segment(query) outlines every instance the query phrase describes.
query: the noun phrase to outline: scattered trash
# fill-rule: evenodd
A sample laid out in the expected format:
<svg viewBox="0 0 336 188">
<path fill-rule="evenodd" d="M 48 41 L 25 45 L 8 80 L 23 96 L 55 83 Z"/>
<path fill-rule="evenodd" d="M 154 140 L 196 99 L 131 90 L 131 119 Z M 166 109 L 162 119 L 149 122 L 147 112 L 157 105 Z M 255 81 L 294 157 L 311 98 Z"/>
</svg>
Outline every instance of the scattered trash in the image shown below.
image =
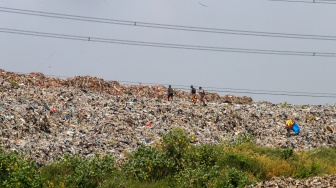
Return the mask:
<svg viewBox="0 0 336 188">
<path fill-rule="evenodd" d="M 297 149 L 307 149 L 332 145 L 336 142 L 335 128 L 336 116 L 335 106 L 302 106 L 274 104 L 263 101 L 254 103 L 250 97 L 238 97 L 230 95 L 221 97 L 214 93 L 206 93 L 207 107 L 201 107 L 192 103 L 188 92 L 174 90 L 174 102 L 163 100 L 167 90 L 164 86 L 125 86 L 113 81 L 108 82 L 96 77 L 86 76 L 67 79 L 49 78 L 40 73 L 18 74 L 0 70 L 0 81 L 4 83 L 0 85 L 0 104 L 1 108 L 0 121 L 0 140 L 5 150 L 15 150 L 21 152 L 28 152 L 30 156 L 40 164 L 45 164 L 67 153 L 87 156 L 96 153 L 114 154 L 119 161 L 125 159 L 124 152 L 132 152 L 140 145 L 145 143 L 149 145 L 157 143 L 162 139 L 161 135 L 178 126 L 183 127 L 192 139 L 192 144 L 218 144 L 224 141 L 236 142 L 240 136 L 253 136 L 258 145 L 283 148 L 290 147 Z M 301 133 L 297 136 L 291 135 L 287 138 L 284 123 L 288 115 L 294 114 L 301 128 Z M 13 90 L 17 83 L 20 87 Z M 314 117 L 320 118 L 317 122 Z"/>
<path fill-rule="evenodd" d="M 289 178 L 291 177 L 286 178 L 282 177 L 283 178 L 275 177 L 274 177 L 267 181 L 260 182 L 256 184 L 247 186 L 247 188 L 254 188 L 273 187 L 335 187 L 336 185 L 336 175 L 326 175 L 322 177 L 312 177 L 305 180 L 297 180 L 294 178 Z"/>
</svg>

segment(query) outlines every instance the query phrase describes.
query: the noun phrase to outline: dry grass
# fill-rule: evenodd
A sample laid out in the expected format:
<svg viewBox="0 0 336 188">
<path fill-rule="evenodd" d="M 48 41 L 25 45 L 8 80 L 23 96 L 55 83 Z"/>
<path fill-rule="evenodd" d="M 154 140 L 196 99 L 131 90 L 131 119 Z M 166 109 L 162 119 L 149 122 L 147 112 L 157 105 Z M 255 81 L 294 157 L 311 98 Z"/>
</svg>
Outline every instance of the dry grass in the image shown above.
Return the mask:
<svg viewBox="0 0 336 188">
<path fill-rule="evenodd" d="M 293 171 L 290 165 L 286 160 L 280 159 L 271 159 L 271 158 L 264 155 L 263 156 L 259 155 L 257 155 L 256 158 L 258 162 L 259 165 L 263 167 L 263 174 L 265 175 L 264 179 L 269 179 L 273 177 L 285 176 L 289 176 L 293 174 Z"/>
<path fill-rule="evenodd" d="M 244 171 L 253 179 L 266 180 L 275 177 L 282 177 L 280 176 L 288 177 L 305 178 L 313 176 L 317 176 L 327 174 L 336 174 L 336 153 L 336 148 L 319 148 L 308 151 L 294 151 L 291 154 L 290 149 L 285 149 L 287 150 L 262 147 L 257 146 L 252 143 L 243 143 L 239 145 L 231 146 L 223 145 L 221 149 L 223 157 L 227 156 L 231 156 L 230 160 L 225 161 L 227 165 L 239 168 Z"/>
</svg>

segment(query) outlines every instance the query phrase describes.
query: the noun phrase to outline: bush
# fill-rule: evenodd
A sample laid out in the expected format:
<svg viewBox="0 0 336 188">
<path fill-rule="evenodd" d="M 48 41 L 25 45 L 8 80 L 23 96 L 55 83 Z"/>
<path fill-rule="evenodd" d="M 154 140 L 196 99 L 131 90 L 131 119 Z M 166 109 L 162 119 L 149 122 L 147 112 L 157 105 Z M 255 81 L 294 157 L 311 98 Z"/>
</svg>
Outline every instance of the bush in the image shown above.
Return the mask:
<svg viewBox="0 0 336 188">
<path fill-rule="evenodd" d="M 250 172 L 254 174 L 255 174 L 260 170 L 257 160 L 249 153 L 245 153 L 231 152 L 233 153 L 228 153 L 222 158 L 221 162 L 222 166 L 227 165 L 236 169 Z"/>
<path fill-rule="evenodd" d="M 185 187 L 206 187 L 209 182 L 219 176 L 219 166 L 217 165 L 219 154 L 218 146 L 208 145 L 203 145 L 201 146 L 191 147 L 186 154 L 181 160 L 181 165 L 182 163 L 183 169 L 174 178 Z"/>
<path fill-rule="evenodd" d="M 131 157 L 130 161 L 124 165 L 124 169 L 127 174 L 131 177 L 141 181 L 148 181 L 159 180 L 172 173 L 172 168 L 174 165 L 173 161 L 163 152 L 159 152 L 156 148 L 152 147 L 148 147 L 141 145 L 134 153 Z"/>
<path fill-rule="evenodd" d="M 294 152 L 293 148 L 285 148 L 287 149 L 282 149 L 280 154 L 280 158 L 287 160 L 293 156 Z"/>
<path fill-rule="evenodd" d="M 191 146 L 187 153 L 185 154 L 184 158 L 180 159 L 182 160 L 182 165 L 185 166 L 195 167 L 199 165 L 213 166 L 217 164 L 218 161 L 220 156 L 221 156 L 220 151 L 218 146 L 210 145 L 203 145 L 201 146 Z"/>
<path fill-rule="evenodd" d="M 219 162 L 219 166 L 228 166 L 245 172 L 252 175 L 256 178 L 260 180 L 265 180 L 270 178 L 274 176 L 287 176 L 292 174 L 292 171 L 289 162 L 281 158 L 281 150 L 263 147 L 259 147 L 251 143 L 244 143 L 237 145 L 223 146 L 224 155 L 220 158 Z"/>
<path fill-rule="evenodd" d="M 63 159 L 39 168 L 33 160 L 27 159 L 14 152 L 7 153 L 0 150 L 0 187 L 105 187 L 149 188 L 160 187 L 242 187 L 256 181 L 264 181 L 276 176 L 303 178 L 336 173 L 336 148 L 318 148 L 313 150 L 296 152 L 291 148 L 281 149 L 262 147 L 257 146 L 248 140 L 249 138 L 243 136 L 234 144 L 192 146 L 185 130 L 176 128 L 163 136 L 163 141 L 160 147 L 152 147 L 140 146 L 136 151 L 129 155 L 129 159 L 122 164 L 122 169 L 115 168 L 115 162 L 113 157 L 108 155 L 103 156 L 99 155 L 88 158 L 66 155 Z"/>
<path fill-rule="evenodd" d="M 297 166 L 296 169 L 296 175 L 294 175 L 298 178 L 306 178 L 319 175 L 320 174 L 325 171 L 318 163 L 314 161 L 310 162 L 310 160 L 308 163 L 303 161 L 299 161 Z"/>
<path fill-rule="evenodd" d="M 176 175 L 175 178 L 182 187 L 207 187 L 210 181 L 217 178 L 219 175 L 219 166 L 215 165 L 216 166 L 210 166 L 203 164 L 198 164 L 194 167 L 185 167 L 185 169 Z"/>
<path fill-rule="evenodd" d="M 163 150 L 167 153 L 169 157 L 174 157 L 177 159 L 181 159 L 183 155 L 185 155 L 190 145 L 190 139 L 187 134 L 182 128 L 178 127 L 176 128 L 164 135 L 163 136 Z"/>
<path fill-rule="evenodd" d="M 293 171 L 288 161 L 278 158 L 274 157 L 270 157 L 263 155 L 258 155 L 260 154 L 256 155 L 256 160 L 257 162 L 256 169 L 258 169 L 254 175 L 260 180 L 267 180 L 273 177 L 276 177 L 289 176 L 293 174 Z"/>
<path fill-rule="evenodd" d="M 237 168 L 232 168 L 228 167 L 227 168 L 224 175 L 220 176 L 219 178 L 214 181 L 213 187 L 224 188 L 231 188 L 244 187 L 247 185 L 252 184 L 252 180 L 242 171 L 235 169 Z"/>
<path fill-rule="evenodd" d="M 240 145 L 246 143 L 252 143 L 254 142 L 254 138 L 253 134 L 238 134 L 236 138 L 235 139 L 234 144 L 236 145 Z"/>
<path fill-rule="evenodd" d="M 2 150 L 0 150 L 0 183 L 1 187 L 42 187 L 44 180 L 40 175 L 38 168 L 35 162 L 31 162 L 31 160 L 27 159 L 25 159 L 16 153 L 15 152 L 7 153 L 6 153 Z"/>
<path fill-rule="evenodd" d="M 188 150 L 191 148 L 190 143 L 191 140 L 183 129 L 179 127 L 177 127 L 163 136 L 163 143 L 162 148 L 164 153 L 165 152 L 168 158 L 173 160 L 173 166 L 172 173 L 174 174 L 179 172 L 182 168 L 183 167 L 182 160 L 186 155 Z"/>
<path fill-rule="evenodd" d="M 315 158 L 321 160 L 321 162 L 331 165 L 332 165 L 336 164 L 336 146 L 328 148 L 324 147 L 320 147 L 313 150 L 308 151 L 308 153 L 307 153 L 310 158 Z"/>
<path fill-rule="evenodd" d="M 72 156 L 66 155 L 61 162 L 55 162 L 41 169 L 42 174 L 51 182 L 56 185 L 64 185 L 67 187 L 75 186 L 73 187 L 96 187 L 101 185 L 106 179 L 112 177 L 115 170 L 114 163 L 114 157 L 107 155 L 103 156 L 97 155 L 86 159 L 78 156 Z"/>
</svg>

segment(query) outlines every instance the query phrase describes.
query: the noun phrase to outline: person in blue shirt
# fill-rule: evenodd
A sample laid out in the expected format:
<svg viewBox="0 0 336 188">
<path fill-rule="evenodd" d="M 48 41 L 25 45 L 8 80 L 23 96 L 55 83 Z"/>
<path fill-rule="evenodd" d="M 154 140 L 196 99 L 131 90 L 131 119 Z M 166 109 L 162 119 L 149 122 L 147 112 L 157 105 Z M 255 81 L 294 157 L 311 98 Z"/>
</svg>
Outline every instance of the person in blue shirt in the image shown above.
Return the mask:
<svg viewBox="0 0 336 188">
<path fill-rule="evenodd" d="M 292 130 L 297 136 L 300 132 L 300 128 L 298 124 L 295 120 L 287 120 L 286 123 L 287 134 L 290 135 L 290 130 Z"/>
<path fill-rule="evenodd" d="M 170 84 L 167 91 L 168 101 L 169 101 L 170 97 L 173 101 L 173 89 Z"/>
</svg>

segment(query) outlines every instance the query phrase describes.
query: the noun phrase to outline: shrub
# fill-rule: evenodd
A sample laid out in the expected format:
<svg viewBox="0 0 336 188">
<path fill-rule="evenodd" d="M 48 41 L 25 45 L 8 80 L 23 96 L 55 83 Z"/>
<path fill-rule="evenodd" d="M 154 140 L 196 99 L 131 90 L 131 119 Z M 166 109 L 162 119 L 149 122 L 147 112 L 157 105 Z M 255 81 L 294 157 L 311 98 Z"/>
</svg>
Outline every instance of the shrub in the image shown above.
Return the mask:
<svg viewBox="0 0 336 188">
<path fill-rule="evenodd" d="M 163 135 L 163 150 L 171 157 L 175 157 L 179 159 L 185 154 L 188 148 L 189 145 L 190 147 L 190 139 L 185 131 L 180 127 L 176 127 L 178 128 L 175 128 L 169 132 Z"/>
<path fill-rule="evenodd" d="M 172 173 L 177 173 L 180 169 L 181 171 L 183 166 L 182 162 L 182 158 L 184 158 L 190 148 L 190 139 L 187 134 L 182 128 L 178 127 L 172 130 L 163 136 L 163 143 L 162 148 L 163 150 L 166 154 L 168 158 L 173 160 L 173 169 Z"/>
<path fill-rule="evenodd" d="M 280 154 L 280 158 L 287 160 L 293 156 L 294 152 L 293 148 L 285 148 L 287 149 L 282 149 Z"/>
<path fill-rule="evenodd" d="M 336 164 L 336 146 L 328 148 L 324 147 L 321 147 L 308 151 L 308 153 L 307 153 L 310 158 L 315 158 L 320 160 L 324 163 L 331 165 L 332 165 Z"/>
<path fill-rule="evenodd" d="M 260 154 L 256 155 L 257 165 L 256 165 L 258 170 L 255 174 L 256 177 L 261 180 L 267 180 L 273 177 L 289 176 L 292 175 L 293 172 L 290 165 L 286 160 L 278 158 L 272 157 L 273 158 L 263 155 L 258 155 Z"/>
<path fill-rule="evenodd" d="M 208 145 L 194 146 L 189 143 L 190 139 L 182 128 L 176 128 L 163 136 L 163 143 L 158 147 L 147 147 L 142 145 L 134 152 L 129 154 L 129 160 L 123 163 L 122 170 L 115 168 L 114 158 L 109 155 L 102 156 L 98 155 L 88 158 L 66 155 L 63 159 L 39 168 L 32 160 L 26 159 L 14 152 L 7 153 L 0 150 L 0 187 L 107 187 L 148 188 L 155 187 L 243 187 L 254 181 L 264 181 L 276 176 L 303 178 L 336 173 L 336 148 L 318 148 L 313 150 L 296 152 L 291 148 L 279 149 L 256 146 L 246 137 L 242 135 L 235 143 L 227 145 Z"/>
<path fill-rule="evenodd" d="M 206 187 L 209 182 L 219 176 L 219 167 L 217 164 L 219 156 L 220 158 L 219 150 L 219 146 L 209 145 L 204 145 L 198 146 L 191 147 L 186 154 L 181 160 L 181 165 L 182 163 L 183 169 L 174 178 L 184 187 Z"/>
<path fill-rule="evenodd" d="M 232 146 L 232 145 L 228 147 L 226 146 L 223 147 L 224 154 L 219 161 L 219 166 L 228 166 L 245 172 L 252 175 L 256 178 L 261 180 L 265 180 L 270 178 L 274 176 L 278 176 L 291 175 L 292 171 L 289 163 L 285 160 L 280 158 L 281 153 L 279 149 L 266 148 L 262 148 L 258 147 L 251 143 L 241 143 L 243 144 Z"/>
<path fill-rule="evenodd" d="M 66 155 L 61 162 L 55 162 L 41 169 L 42 174 L 44 174 L 45 178 L 57 185 L 64 184 L 67 188 L 72 186 L 77 187 L 96 187 L 101 185 L 107 178 L 111 177 L 114 171 L 116 170 L 114 166 L 114 157 L 107 155 L 102 156 L 98 155 L 85 159 L 78 156 L 72 156 Z"/>
<path fill-rule="evenodd" d="M 1 187 L 42 187 L 44 181 L 41 177 L 39 171 L 38 173 L 38 168 L 35 162 L 30 162 L 30 160 L 29 159 L 25 159 L 16 153 L 15 152 L 7 153 L 3 152 L 5 151 L 0 150 L 0 162 L 1 160 L 0 169 L 0 182 Z"/>
<path fill-rule="evenodd" d="M 258 168 L 258 164 L 255 158 L 252 158 L 252 155 L 249 153 L 245 153 L 233 152 L 231 153 L 227 153 L 223 158 L 221 162 L 222 165 L 227 165 L 236 169 L 252 172 L 254 174 L 259 170 Z"/>
<path fill-rule="evenodd" d="M 152 147 L 147 147 L 143 145 L 141 145 L 134 153 L 131 157 L 130 161 L 124 165 L 124 169 L 127 174 L 131 177 L 141 181 L 147 181 L 158 180 L 163 178 L 167 175 L 171 173 L 171 170 L 174 164 L 172 160 L 167 157 L 166 153 L 162 152 L 159 152 L 156 148 Z"/>
<path fill-rule="evenodd" d="M 254 142 L 254 138 L 253 134 L 238 134 L 236 138 L 235 139 L 234 144 L 236 145 L 240 145 L 246 143 L 252 143 Z"/>
<path fill-rule="evenodd" d="M 224 174 L 216 179 L 213 184 L 213 187 L 224 188 L 228 188 L 245 187 L 245 186 L 253 183 L 253 181 L 242 171 L 238 170 L 235 168 L 227 167 L 227 168 Z"/>
<path fill-rule="evenodd" d="M 219 175 L 219 166 L 215 165 L 213 166 L 209 166 L 205 164 L 196 164 L 195 168 L 190 166 L 187 167 L 175 176 L 176 181 L 178 181 L 182 187 L 207 187 L 207 186 L 212 180 L 217 178 Z"/>
<path fill-rule="evenodd" d="M 220 153 L 219 148 L 218 146 L 210 145 L 203 145 L 201 146 L 194 146 L 190 147 L 190 148 L 182 160 L 182 165 L 184 166 L 188 166 L 195 167 L 198 165 L 203 165 L 212 166 L 216 165 L 218 161 L 221 154 Z"/>
<path fill-rule="evenodd" d="M 314 161 L 310 162 L 311 161 L 306 162 L 302 160 L 301 162 L 300 160 L 296 166 L 296 172 L 295 176 L 298 178 L 307 178 L 312 176 L 316 176 L 323 173 L 325 170 L 318 163 Z"/>
</svg>

